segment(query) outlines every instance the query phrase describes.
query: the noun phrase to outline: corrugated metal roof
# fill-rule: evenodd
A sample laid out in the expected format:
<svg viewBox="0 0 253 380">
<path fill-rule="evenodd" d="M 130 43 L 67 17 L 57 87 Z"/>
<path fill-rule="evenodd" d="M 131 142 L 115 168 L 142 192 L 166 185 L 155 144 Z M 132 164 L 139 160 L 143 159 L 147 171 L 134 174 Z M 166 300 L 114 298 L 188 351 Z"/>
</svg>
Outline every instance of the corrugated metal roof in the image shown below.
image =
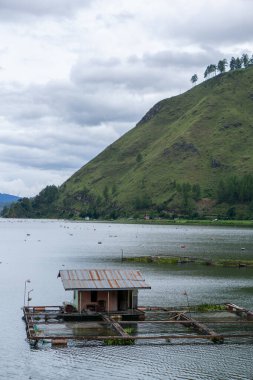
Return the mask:
<svg viewBox="0 0 253 380">
<path fill-rule="evenodd" d="M 76 289 L 83 290 L 102 290 L 125 289 L 149 289 L 151 288 L 145 281 L 140 271 L 136 270 L 116 270 L 112 269 L 100 270 L 92 270 L 84 269 L 82 270 L 60 270 L 58 275 L 61 279 L 65 290 L 72 290 Z"/>
</svg>

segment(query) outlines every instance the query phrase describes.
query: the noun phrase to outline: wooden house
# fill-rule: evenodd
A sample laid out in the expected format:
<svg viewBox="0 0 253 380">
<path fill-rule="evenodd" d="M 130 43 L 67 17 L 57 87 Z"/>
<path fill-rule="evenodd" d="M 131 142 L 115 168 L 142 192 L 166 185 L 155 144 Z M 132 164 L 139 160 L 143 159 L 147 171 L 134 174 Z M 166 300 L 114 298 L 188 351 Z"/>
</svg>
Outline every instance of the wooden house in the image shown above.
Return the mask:
<svg viewBox="0 0 253 380">
<path fill-rule="evenodd" d="M 125 270 L 105 269 L 91 270 L 85 269 L 79 270 L 75 270 L 60 270 L 58 276 L 61 278 L 65 291 L 73 291 L 73 304 L 79 313 L 91 312 L 108 313 L 118 313 L 122 314 L 131 313 L 138 309 L 138 291 L 141 289 L 152 289 L 145 281 L 139 270 Z"/>
</svg>

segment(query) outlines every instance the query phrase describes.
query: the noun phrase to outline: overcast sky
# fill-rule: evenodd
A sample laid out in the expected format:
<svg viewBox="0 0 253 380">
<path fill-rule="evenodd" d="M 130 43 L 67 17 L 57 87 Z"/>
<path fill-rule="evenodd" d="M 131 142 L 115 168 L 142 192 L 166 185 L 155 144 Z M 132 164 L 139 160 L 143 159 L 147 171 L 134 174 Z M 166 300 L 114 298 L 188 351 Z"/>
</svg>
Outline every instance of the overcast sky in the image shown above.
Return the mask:
<svg viewBox="0 0 253 380">
<path fill-rule="evenodd" d="M 137 123 L 150 107 L 160 100 L 184 92 L 191 87 L 190 78 L 196 72 L 201 80 L 206 66 L 221 59 L 253 52 L 253 29 L 252 25 L 253 0 L 180 0 L 174 1 L 162 0 L 0 0 L 0 192 L 32 197 L 48 184 L 60 185 L 72 174 Z"/>
</svg>

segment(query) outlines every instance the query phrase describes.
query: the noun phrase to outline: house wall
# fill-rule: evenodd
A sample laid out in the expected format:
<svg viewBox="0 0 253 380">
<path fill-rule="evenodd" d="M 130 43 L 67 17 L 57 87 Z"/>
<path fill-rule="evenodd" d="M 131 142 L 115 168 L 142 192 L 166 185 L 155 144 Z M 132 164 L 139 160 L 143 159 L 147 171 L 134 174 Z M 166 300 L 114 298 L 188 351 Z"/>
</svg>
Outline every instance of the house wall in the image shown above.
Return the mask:
<svg viewBox="0 0 253 380">
<path fill-rule="evenodd" d="M 105 310 L 108 311 L 108 292 L 106 291 L 98 291 L 97 294 L 97 302 L 91 302 L 91 291 L 78 291 L 78 309 L 80 313 L 83 309 L 87 309 L 87 306 L 92 305 L 96 306 L 98 305 L 98 301 L 105 301 Z M 118 304 L 117 299 L 117 291 L 110 291 L 109 294 L 109 311 L 117 311 Z"/>
<path fill-rule="evenodd" d="M 105 311 L 108 311 L 108 291 L 97 291 L 97 302 L 91 302 L 91 291 L 79 291 L 74 291 L 74 296 L 73 303 L 80 313 L 84 309 L 92 308 L 92 305 L 96 309 L 100 301 L 104 301 L 105 305 Z M 116 290 L 114 291 L 109 291 L 109 311 L 111 312 L 118 311 L 118 308 L 123 306 L 123 310 L 133 308 L 138 308 L 138 290 L 129 290 L 126 298 L 123 302 L 118 300 L 118 293 L 120 296 L 124 292 Z"/>
<path fill-rule="evenodd" d="M 73 295 L 73 304 L 76 308 L 77 310 L 78 308 L 78 291 L 76 290 L 74 290 Z"/>
</svg>

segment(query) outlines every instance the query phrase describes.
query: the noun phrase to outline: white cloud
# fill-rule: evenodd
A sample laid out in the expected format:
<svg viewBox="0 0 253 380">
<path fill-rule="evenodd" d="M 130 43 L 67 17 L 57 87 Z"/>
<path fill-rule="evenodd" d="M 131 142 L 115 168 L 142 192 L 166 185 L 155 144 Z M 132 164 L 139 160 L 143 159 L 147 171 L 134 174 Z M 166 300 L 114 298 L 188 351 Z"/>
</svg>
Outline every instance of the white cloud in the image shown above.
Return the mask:
<svg viewBox="0 0 253 380">
<path fill-rule="evenodd" d="M 251 28 L 252 2 L 245 0 L 221 0 L 217 3 L 204 0 L 178 0 L 175 4 L 164 0 L 121 0 L 90 0 L 46 0 L 41 2 L 28 0 L 0 0 L 0 31 L 1 35 L 0 56 L 0 156 L 1 160 L 0 191 L 22 195 L 34 195 L 48 184 L 60 184 L 79 168 L 125 132 L 135 125 L 155 102 L 190 88 L 190 76 L 196 72 L 200 79 L 206 66 L 222 58 L 247 52 L 252 54 L 253 48 Z"/>
<path fill-rule="evenodd" d="M 0 5 L 1 15 L 11 19 L 12 17 L 16 17 L 21 14 L 33 15 L 37 17 L 43 17 L 51 15 L 54 15 L 58 17 L 62 15 L 69 17 L 71 14 L 79 9 L 89 5 L 90 1 L 88 0 L 82 1 L 84 0 L 45 0 L 41 1 L 33 0 L 0 0 Z"/>
</svg>

